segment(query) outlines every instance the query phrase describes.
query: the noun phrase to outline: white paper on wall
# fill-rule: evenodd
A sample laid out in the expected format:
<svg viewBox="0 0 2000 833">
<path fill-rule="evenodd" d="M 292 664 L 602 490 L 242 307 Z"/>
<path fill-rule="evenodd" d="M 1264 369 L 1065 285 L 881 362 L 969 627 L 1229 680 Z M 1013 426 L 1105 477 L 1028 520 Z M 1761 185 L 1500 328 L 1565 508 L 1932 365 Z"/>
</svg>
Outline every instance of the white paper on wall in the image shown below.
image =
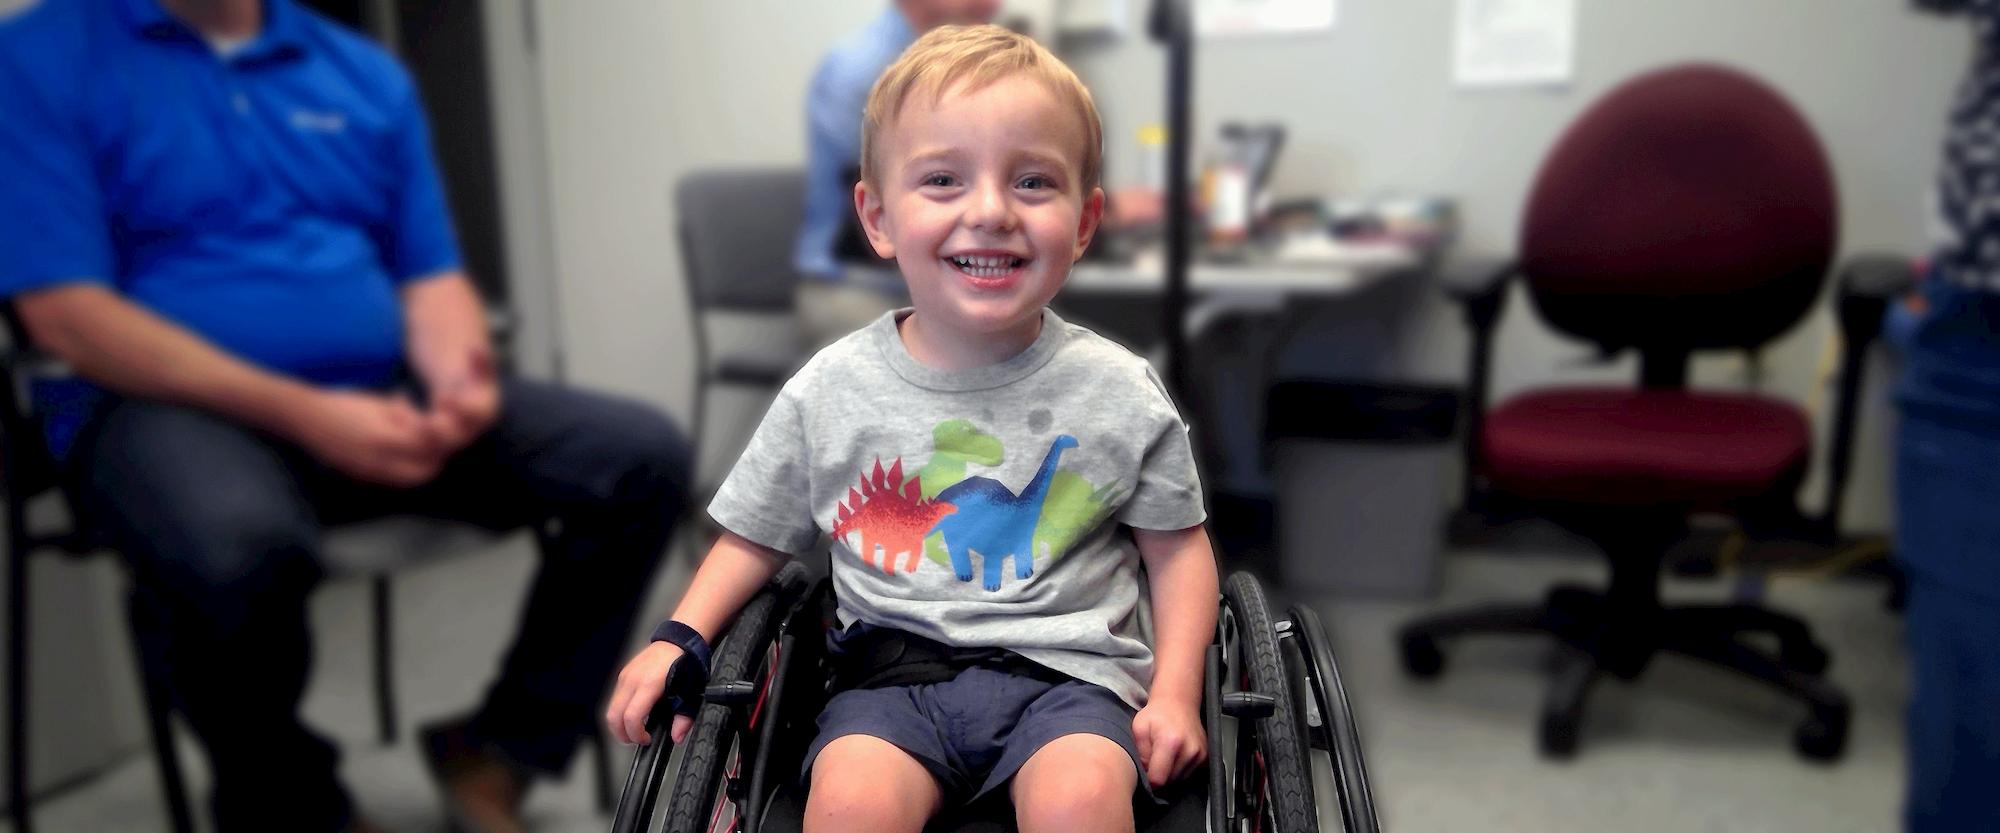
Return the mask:
<svg viewBox="0 0 2000 833">
<path fill-rule="evenodd" d="M 1570 81 L 1573 73 L 1576 14 L 1576 0 L 1457 0 L 1454 67 L 1455 82 L 1464 86 L 1483 87 L 1558 84 Z"/>
<path fill-rule="evenodd" d="M 1338 0 L 1196 0 L 1194 11 L 1197 34 L 1204 37 L 1220 37 L 1297 33 L 1331 29 L 1336 23 Z"/>
</svg>

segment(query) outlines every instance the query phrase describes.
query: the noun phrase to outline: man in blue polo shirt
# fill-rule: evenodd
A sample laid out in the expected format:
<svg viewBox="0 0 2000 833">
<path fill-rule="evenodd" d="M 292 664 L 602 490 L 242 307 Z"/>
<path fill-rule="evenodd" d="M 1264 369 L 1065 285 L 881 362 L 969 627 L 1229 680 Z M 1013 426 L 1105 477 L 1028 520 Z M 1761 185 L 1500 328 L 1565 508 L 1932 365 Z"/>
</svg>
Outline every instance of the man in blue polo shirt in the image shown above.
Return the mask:
<svg viewBox="0 0 2000 833">
<path fill-rule="evenodd" d="M 396 62 L 369 41 L 285 0 L 4 0 L 0 13 L 0 284 L 33 343 L 72 366 L 83 382 L 38 391 L 54 445 L 93 525 L 111 534 L 130 563 L 179 706 L 205 746 L 214 776 L 213 812 L 219 831 L 365 829 L 335 775 L 336 751 L 296 718 L 311 653 L 303 601 L 320 574 L 316 553 L 321 524 L 388 511 L 434 514 L 503 527 L 537 522 L 550 531 L 518 637 L 481 708 L 469 718 L 426 733 L 426 751 L 459 827 L 515 831 L 521 793 L 532 776 L 563 771 L 593 719 L 644 590 L 684 502 L 688 450 L 675 427 L 655 411 L 624 401 L 498 376 L 479 297 L 462 269 L 415 88 Z"/>
</svg>

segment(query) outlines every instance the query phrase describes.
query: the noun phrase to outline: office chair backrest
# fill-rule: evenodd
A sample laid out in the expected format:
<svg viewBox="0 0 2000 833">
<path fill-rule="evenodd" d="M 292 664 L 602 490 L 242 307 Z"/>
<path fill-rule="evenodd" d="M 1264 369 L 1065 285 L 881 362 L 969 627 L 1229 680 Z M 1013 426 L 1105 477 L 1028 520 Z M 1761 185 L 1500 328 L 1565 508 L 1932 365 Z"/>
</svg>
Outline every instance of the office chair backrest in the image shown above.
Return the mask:
<svg viewBox="0 0 2000 833">
<path fill-rule="evenodd" d="M 1836 242 L 1836 195 L 1826 156 L 1810 126 L 1778 92 L 1739 71 L 1714 65 L 1686 65 L 1644 74 L 1607 93 L 1570 127 L 1544 161 L 1533 187 L 1521 230 L 1521 269 L 1537 308 L 1550 324 L 1611 350 L 1629 347 L 1680 354 L 1707 348 L 1757 347 L 1791 327 L 1811 305 L 1828 270 Z"/>
<path fill-rule="evenodd" d="M 677 186 L 675 196 L 686 276 L 694 300 L 701 309 L 778 312 L 790 309 L 798 277 L 791 260 L 803 209 L 803 173 L 797 169 L 706 170 L 688 175 Z"/>
</svg>

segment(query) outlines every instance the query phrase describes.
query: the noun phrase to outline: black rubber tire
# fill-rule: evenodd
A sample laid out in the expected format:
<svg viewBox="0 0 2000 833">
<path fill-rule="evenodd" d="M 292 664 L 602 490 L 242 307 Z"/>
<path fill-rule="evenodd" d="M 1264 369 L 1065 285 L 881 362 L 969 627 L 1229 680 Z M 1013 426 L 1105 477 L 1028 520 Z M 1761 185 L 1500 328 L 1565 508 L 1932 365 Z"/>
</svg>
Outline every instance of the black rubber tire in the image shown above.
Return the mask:
<svg viewBox="0 0 2000 833">
<path fill-rule="evenodd" d="M 1244 655 L 1227 659 L 1232 674 L 1245 669 L 1252 691 L 1272 695 L 1276 704 L 1271 716 L 1260 721 L 1257 728 L 1270 777 L 1269 790 L 1277 833 L 1318 833 L 1318 820 L 1305 744 L 1297 728 L 1303 724 L 1294 704 L 1269 605 L 1260 584 L 1253 576 L 1241 572 L 1231 575 L 1224 586 L 1225 601 L 1235 618 Z"/>
<path fill-rule="evenodd" d="M 1409 634 L 1401 637 L 1399 641 L 1401 663 L 1406 673 L 1419 680 L 1429 680 L 1437 678 L 1442 673 L 1445 660 L 1437 641 L 1429 636 Z"/>
<path fill-rule="evenodd" d="M 724 772 L 730 742 L 743 726 L 730 707 L 705 703 L 683 745 L 678 773 L 667 799 L 667 818 L 662 833 L 706 833 Z M 715 652 L 711 677 L 713 681 L 749 680 L 764 686 L 763 671 L 755 665 L 763 662 L 781 624 L 787 608 L 807 579 L 802 564 L 789 563 L 773 578 L 773 587 L 757 594 L 742 610 Z M 745 745 L 754 744 L 754 736 L 741 738 Z"/>
<path fill-rule="evenodd" d="M 1325 626 L 1315 611 L 1301 604 L 1288 609 L 1294 636 L 1287 641 L 1299 650 L 1287 653 L 1288 659 L 1295 658 L 1304 666 L 1293 671 L 1301 697 L 1314 698 L 1322 724 L 1321 735 L 1304 734 L 1314 747 L 1326 751 L 1345 833 L 1380 833 L 1381 827 L 1371 791 L 1356 717 L 1349 701 Z"/>
</svg>

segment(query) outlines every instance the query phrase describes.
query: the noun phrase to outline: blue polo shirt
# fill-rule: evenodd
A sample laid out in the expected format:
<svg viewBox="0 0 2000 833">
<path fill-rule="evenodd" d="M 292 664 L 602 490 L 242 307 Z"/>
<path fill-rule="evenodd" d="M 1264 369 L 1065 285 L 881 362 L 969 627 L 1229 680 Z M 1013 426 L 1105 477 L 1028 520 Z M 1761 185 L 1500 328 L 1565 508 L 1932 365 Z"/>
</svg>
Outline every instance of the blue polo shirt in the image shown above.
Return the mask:
<svg viewBox="0 0 2000 833">
<path fill-rule="evenodd" d="M 404 351 L 399 284 L 456 268 L 460 261 L 416 88 L 395 60 L 369 40 L 287 0 L 265 0 L 263 29 L 253 40 L 224 54 L 150 0 L 30 0 L 29 7 L 0 19 L 0 294 L 8 297 L 59 284 L 101 283 L 250 363 L 333 387 L 386 384 L 400 369 Z"/>
</svg>

